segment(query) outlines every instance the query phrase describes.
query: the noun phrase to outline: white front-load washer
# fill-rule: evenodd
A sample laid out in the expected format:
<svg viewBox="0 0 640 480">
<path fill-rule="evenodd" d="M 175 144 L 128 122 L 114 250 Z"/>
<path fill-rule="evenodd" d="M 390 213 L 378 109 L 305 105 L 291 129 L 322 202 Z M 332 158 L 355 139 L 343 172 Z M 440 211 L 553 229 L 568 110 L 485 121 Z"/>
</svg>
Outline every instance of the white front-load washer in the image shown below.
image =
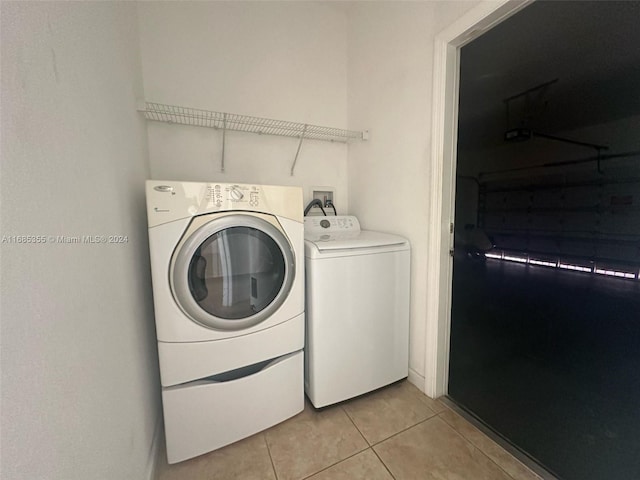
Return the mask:
<svg viewBox="0 0 640 480">
<path fill-rule="evenodd" d="M 302 192 L 300 188 L 257 185 L 161 181 L 152 180 L 146 183 L 151 265 L 168 462 L 173 463 L 216 449 L 269 427 L 303 410 L 304 282 L 303 217 Z"/>
</svg>

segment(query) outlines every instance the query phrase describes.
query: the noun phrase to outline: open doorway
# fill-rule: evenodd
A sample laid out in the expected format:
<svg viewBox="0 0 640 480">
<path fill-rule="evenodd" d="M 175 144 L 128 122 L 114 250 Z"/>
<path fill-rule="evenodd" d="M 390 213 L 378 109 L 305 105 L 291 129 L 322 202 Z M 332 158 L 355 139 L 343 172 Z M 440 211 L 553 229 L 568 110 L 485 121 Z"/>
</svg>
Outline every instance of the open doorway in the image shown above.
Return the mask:
<svg viewBox="0 0 640 480">
<path fill-rule="evenodd" d="M 640 46 L 636 25 L 640 19 L 640 2 L 536 2 L 460 49 L 460 91 L 455 198 L 455 249 L 451 295 L 451 326 L 448 395 L 472 415 L 561 478 L 583 480 L 640 478 L 640 296 L 640 135 Z"/>
</svg>

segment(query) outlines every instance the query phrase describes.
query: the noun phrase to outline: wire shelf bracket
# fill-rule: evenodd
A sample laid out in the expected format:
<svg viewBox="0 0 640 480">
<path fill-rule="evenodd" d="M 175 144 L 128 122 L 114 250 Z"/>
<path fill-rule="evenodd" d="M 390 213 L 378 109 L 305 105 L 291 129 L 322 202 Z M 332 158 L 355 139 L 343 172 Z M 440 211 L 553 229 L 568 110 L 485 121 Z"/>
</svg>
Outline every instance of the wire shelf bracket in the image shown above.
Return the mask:
<svg viewBox="0 0 640 480">
<path fill-rule="evenodd" d="M 224 172 L 225 164 L 225 139 L 227 130 L 246 132 L 267 135 L 293 137 L 300 138 L 291 169 L 291 175 L 293 176 L 302 145 L 304 140 L 316 140 L 345 143 L 357 140 L 368 140 L 369 131 L 356 131 L 257 117 L 220 112 L 142 101 L 137 108 L 147 120 L 176 124 L 211 128 L 222 131 L 221 171 Z"/>
</svg>

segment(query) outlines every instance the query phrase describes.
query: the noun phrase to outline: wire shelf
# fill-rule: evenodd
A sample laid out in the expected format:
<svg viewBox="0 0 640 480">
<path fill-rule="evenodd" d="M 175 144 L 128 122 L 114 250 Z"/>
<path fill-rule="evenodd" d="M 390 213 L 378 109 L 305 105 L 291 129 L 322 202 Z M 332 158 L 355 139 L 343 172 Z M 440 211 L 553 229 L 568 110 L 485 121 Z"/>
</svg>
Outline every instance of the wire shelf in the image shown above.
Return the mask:
<svg viewBox="0 0 640 480">
<path fill-rule="evenodd" d="M 362 140 L 366 138 L 364 133 L 360 131 L 353 131 L 307 124 L 213 111 L 148 102 L 145 102 L 144 107 L 140 109 L 147 120 L 227 130 L 240 131 L 266 135 L 271 135 L 292 137 L 345 143 L 352 140 Z"/>
</svg>

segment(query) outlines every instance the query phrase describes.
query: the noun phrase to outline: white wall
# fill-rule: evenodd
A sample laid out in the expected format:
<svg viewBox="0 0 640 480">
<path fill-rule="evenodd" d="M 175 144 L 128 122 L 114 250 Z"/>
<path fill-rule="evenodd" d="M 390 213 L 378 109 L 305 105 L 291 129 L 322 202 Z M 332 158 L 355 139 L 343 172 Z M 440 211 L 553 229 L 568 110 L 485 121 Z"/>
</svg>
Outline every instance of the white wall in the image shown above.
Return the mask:
<svg viewBox="0 0 640 480">
<path fill-rule="evenodd" d="M 354 129 L 370 128 L 370 141 L 351 145 L 349 153 L 349 202 L 351 212 L 359 217 L 364 228 L 399 233 L 409 238 L 412 245 L 410 363 L 410 379 L 424 390 L 426 329 L 425 320 L 429 294 L 426 290 L 428 198 L 426 188 L 429 179 L 433 53 L 434 36 L 479 2 L 362 2 L 353 4 L 349 10 L 348 39 L 348 115 L 350 127 Z"/>
<path fill-rule="evenodd" d="M 146 97 L 148 101 L 361 130 L 371 129 L 370 141 L 341 145 L 313 142 L 304 143 L 294 178 L 288 175 L 297 145 L 297 140 L 228 132 L 225 148 L 225 173 L 220 173 L 221 131 L 151 122 L 148 130 L 152 178 L 302 185 L 308 202 L 310 186 L 336 186 L 338 211 L 358 215 L 365 228 L 394 232 L 407 236 L 412 242 L 411 370 L 413 380 L 420 384 L 424 375 L 426 291 L 427 191 L 430 151 L 432 53 L 434 36 L 479 2 L 352 2 L 343 5 L 332 2 L 144 2 L 139 5 L 142 56 Z"/>
<path fill-rule="evenodd" d="M 135 4 L 123 2 L 2 2 L 2 121 L 1 216 L 2 236 L 31 235 L 125 235 L 129 241 L 119 244 L 57 244 L 50 239 L 40 244 L 13 244 L 6 241 L 1 245 L 2 352 L 1 475 L 3 480 L 33 479 L 66 480 L 144 479 L 150 472 L 150 449 L 160 412 L 159 385 L 148 258 L 143 182 L 149 176 L 145 126 L 135 108 L 142 89 Z"/>
<path fill-rule="evenodd" d="M 343 9 L 331 2 L 142 2 L 139 6 L 141 44 L 146 100 L 154 102 L 347 129 L 347 78 L 346 15 Z M 347 213 L 347 145 L 307 140 L 303 143 L 294 176 L 289 175 L 298 145 L 296 138 L 273 137 L 228 131 L 225 146 L 225 173 L 220 172 L 222 132 L 209 129 L 150 122 L 148 132 L 152 178 L 199 181 L 220 181 L 303 186 L 306 204 L 310 199 L 309 189 L 313 186 L 331 186 L 336 188 L 336 204 L 340 213 Z"/>
</svg>

